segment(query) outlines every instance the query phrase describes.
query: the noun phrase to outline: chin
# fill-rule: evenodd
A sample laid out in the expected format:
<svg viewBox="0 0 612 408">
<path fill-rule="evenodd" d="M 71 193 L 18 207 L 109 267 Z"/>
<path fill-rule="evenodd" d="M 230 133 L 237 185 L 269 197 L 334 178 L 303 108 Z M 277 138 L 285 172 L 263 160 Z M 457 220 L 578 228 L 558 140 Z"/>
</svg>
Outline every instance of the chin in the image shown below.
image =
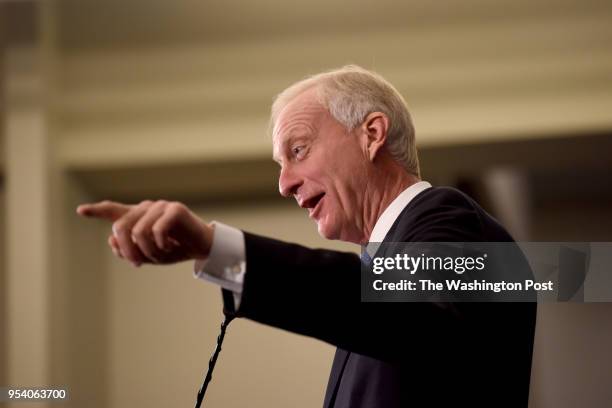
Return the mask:
<svg viewBox="0 0 612 408">
<path fill-rule="evenodd" d="M 337 227 L 336 229 L 334 225 L 331 225 L 323 221 L 321 221 L 317 224 L 318 226 L 318 233 L 324 238 L 330 240 L 335 240 L 339 239 L 339 233 Z"/>
<path fill-rule="evenodd" d="M 361 235 L 357 234 L 350 234 L 356 232 L 356 231 L 349 229 L 342 229 L 341 226 L 336 224 L 322 221 L 317 223 L 319 235 L 326 239 L 331 240 L 337 240 L 354 243 L 358 245 L 362 245 Z"/>
</svg>

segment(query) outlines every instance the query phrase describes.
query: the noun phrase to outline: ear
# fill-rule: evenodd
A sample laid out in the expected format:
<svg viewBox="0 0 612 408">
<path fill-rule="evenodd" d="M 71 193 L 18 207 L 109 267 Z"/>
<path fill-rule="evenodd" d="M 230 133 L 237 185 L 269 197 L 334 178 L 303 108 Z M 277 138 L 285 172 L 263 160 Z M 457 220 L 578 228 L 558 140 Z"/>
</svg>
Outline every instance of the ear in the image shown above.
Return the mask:
<svg viewBox="0 0 612 408">
<path fill-rule="evenodd" d="M 365 136 L 366 152 L 370 161 L 373 161 L 376 156 L 385 143 L 386 142 L 389 125 L 389 119 L 383 112 L 373 112 L 368 114 L 361 126 Z"/>
</svg>

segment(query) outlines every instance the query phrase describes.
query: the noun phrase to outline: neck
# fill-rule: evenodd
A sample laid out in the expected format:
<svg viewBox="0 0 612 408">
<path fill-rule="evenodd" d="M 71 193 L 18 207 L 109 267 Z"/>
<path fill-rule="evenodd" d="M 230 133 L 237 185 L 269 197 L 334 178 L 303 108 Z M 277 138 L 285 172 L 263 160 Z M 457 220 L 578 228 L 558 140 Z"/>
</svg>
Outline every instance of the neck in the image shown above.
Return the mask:
<svg viewBox="0 0 612 408">
<path fill-rule="evenodd" d="M 366 186 L 364 197 L 364 211 L 361 237 L 358 243 L 363 246 L 368 243 L 373 230 L 376 223 L 390 204 L 405 190 L 412 185 L 420 181 L 418 177 L 408 173 L 398 164 L 394 160 L 390 160 L 390 162 L 376 167 Z"/>
</svg>

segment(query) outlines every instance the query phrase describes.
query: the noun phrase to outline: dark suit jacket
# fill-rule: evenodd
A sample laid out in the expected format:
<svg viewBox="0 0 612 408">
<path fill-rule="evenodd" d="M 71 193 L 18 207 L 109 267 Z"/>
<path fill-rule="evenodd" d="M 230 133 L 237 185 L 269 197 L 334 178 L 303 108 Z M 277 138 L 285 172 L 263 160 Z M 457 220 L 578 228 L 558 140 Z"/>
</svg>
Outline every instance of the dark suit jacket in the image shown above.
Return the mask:
<svg viewBox="0 0 612 408">
<path fill-rule="evenodd" d="M 263 237 L 245 233 L 247 271 L 239 311 L 234 311 L 231 293 L 224 291 L 224 312 L 316 338 L 337 346 L 324 403 L 324 407 L 496 406 L 527 407 L 528 400 L 536 311 L 536 303 L 362 303 L 360 288 L 360 259 L 355 254 L 308 248 Z M 418 194 L 402 212 L 385 238 L 389 242 L 492 242 L 513 241 L 505 229 L 472 200 L 458 190 L 444 187 L 433 187 Z"/>
</svg>

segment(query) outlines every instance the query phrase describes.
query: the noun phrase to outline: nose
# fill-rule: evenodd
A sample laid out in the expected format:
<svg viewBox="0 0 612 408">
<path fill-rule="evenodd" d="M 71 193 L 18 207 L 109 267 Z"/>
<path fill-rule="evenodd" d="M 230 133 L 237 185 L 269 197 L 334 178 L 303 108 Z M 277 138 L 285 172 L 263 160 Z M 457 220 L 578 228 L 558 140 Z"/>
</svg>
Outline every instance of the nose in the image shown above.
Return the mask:
<svg viewBox="0 0 612 408">
<path fill-rule="evenodd" d="M 301 178 L 294 170 L 290 165 L 282 165 L 279 177 L 279 191 L 282 196 L 289 198 L 296 194 L 299 187 L 303 184 L 303 180 Z"/>
</svg>

